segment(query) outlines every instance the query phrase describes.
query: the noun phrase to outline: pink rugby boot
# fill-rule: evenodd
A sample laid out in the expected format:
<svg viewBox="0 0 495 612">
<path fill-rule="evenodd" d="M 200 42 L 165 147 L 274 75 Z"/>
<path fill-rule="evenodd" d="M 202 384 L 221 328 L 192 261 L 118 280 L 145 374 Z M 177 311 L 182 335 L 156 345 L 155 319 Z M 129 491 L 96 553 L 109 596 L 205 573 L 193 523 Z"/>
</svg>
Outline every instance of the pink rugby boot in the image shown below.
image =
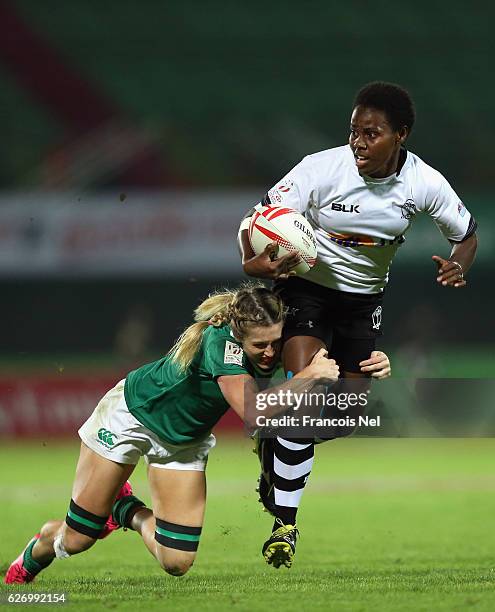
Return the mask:
<svg viewBox="0 0 495 612">
<path fill-rule="evenodd" d="M 110 514 L 104 527 L 99 537 L 99 539 L 105 538 L 113 532 L 121 527 L 113 518 L 112 514 Z M 115 499 L 116 501 L 122 498 L 122 497 L 132 495 L 133 491 L 130 482 L 126 481 L 120 490 Z"/>
<path fill-rule="evenodd" d="M 23 584 L 31 582 L 35 579 L 35 576 L 28 572 L 28 570 L 23 566 L 24 558 L 24 552 L 33 541 L 38 540 L 41 534 L 38 533 L 31 539 L 21 553 L 12 563 L 6 573 L 4 580 L 4 584 L 15 584 L 13 583 Z"/>
</svg>

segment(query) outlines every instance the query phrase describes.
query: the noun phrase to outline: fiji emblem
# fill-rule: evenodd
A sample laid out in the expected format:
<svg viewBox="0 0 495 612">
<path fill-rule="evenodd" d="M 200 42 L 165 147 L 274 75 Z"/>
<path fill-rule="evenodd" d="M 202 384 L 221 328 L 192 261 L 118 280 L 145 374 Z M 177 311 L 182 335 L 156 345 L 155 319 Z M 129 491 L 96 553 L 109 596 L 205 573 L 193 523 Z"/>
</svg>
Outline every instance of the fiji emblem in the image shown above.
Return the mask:
<svg viewBox="0 0 495 612">
<path fill-rule="evenodd" d="M 378 306 L 374 311 L 372 314 L 373 329 L 378 330 L 380 328 L 382 320 L 382 306 Z"/>
<path fill-rule="evenodd" d="M 401 214 L 402 218 L 408 220 L 412 219 L 415 215 L 417 211 L 415 203 L 412 199 L 407 199 L 404 204 L 398 205 L 401 209 Z"/>
</svg>

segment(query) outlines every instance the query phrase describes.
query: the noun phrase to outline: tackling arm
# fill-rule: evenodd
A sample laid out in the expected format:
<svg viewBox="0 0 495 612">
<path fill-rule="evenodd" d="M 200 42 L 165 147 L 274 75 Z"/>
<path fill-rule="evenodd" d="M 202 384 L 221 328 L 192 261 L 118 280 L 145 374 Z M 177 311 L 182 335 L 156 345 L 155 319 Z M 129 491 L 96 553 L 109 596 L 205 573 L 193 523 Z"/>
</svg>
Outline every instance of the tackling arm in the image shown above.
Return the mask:
<svg viewBox="0 0 495 612">
<path fill-rule="evenodd" d="M 265 400 L 267 393 L 274 394 L 291 392 L 301 394 L 311 390 L 317 385 L 326 381 L 335 382 L 339 375 L 339 369 L 334 360 L 326 357 L 327 353 L 326 349 L 321 349 L 312 359 L 311 363 L 293 377 L 277 386 L 260 392 L 254 378 L 247 374 L 227 375 L 219 376 L 217 380 L 221 391 L 225 399 L 233 409 L 249 428 L 257 428 L 256 417 L 260 414 L 257 408 L 259 404 L 258 400 Z M 268 418 L 284 412 L 289 406 L 285 401 L 282 405 L 276 405 L 264 406 L 263 415 Z"/>
</svg>

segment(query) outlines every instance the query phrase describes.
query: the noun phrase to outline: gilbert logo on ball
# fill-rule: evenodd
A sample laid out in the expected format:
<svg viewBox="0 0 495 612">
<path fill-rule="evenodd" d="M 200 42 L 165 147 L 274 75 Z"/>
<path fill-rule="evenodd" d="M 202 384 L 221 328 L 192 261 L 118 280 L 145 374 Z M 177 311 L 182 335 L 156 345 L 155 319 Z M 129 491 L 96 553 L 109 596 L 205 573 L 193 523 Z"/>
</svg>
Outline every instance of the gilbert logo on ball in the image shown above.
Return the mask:
<svg viewBox="0 0 495 612">
<path fill-rule="evenodd" d="M 300 263 L 293 269 L 297 274 L 302 275 L 309 271 L 315 265 L 317 254 L 316 239 L 312 228 L 306 218 L 294 209 L 284 207 L 259 205 L 255 207 L 255 212 L 251 218 L 249 229 L 249 239 L 254 252 L 258 255 L 263 252 L 267 244 L 275 242 L 279 245 L 278 257 L 294 252 L 298 252 L 301 258 Z"/>
</svg>

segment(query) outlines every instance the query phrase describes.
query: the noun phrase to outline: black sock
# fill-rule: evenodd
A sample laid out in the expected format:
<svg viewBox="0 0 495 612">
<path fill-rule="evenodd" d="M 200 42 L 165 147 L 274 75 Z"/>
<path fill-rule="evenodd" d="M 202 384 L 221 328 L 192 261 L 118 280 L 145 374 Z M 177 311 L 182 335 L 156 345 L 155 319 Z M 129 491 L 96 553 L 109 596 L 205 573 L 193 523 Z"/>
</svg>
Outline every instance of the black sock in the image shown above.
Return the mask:
<svg viewBox="0 0 495 612">
<path fill-rule="evenodd" d="M 276 513 L 276 517 L 272 528 L 272 532 L 276 531 L 281 526 L 278 520 L 282 521 L 283 525 L 295 525 L 296 522 L 297 508 L 285 507 L 277 506 Z"/>
</svg>

